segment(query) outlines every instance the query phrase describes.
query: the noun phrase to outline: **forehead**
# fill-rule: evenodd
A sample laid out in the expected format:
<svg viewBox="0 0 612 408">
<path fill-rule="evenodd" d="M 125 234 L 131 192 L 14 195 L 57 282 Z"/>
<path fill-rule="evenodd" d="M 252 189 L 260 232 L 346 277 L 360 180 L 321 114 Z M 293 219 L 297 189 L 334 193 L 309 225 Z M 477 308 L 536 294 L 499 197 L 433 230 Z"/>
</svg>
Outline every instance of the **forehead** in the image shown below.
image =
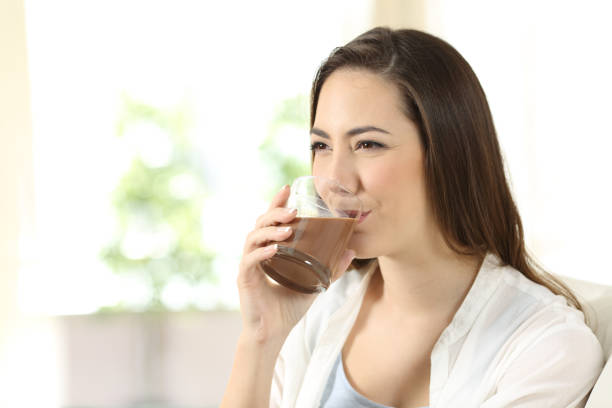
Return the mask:
<svg viewBox="0 0 612 408">
<path fill-rule="evenodd" d="M 327 124 L 350 121 L 352 126 L 362 124 L 369 124 L 399 120 L 408 120 L 403 111 L 403 104 L 401 94 L 397 86 L 389 80 L 379 75 L 363 69 L 340 69 L 331 74 L 329 78 L 323 84 L 318 100 L 315 121 L 315 126 L 323 126 Z"/>
</svg>

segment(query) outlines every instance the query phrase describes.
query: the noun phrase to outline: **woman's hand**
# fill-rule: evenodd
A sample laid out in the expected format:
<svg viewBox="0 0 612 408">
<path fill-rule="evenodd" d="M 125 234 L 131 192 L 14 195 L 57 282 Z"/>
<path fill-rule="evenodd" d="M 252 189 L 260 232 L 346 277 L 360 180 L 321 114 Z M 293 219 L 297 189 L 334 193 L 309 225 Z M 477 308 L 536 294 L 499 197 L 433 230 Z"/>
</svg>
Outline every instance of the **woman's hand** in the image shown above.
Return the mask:
<svg viewBox="0 0 612 408">
<path fill-rule="evenodd" d="M 297 211 L 281 207 L 289 197 L 289 187 L 285 186 L 273 199 L 266 213 L 259 217 L 254 230 L 248 234 L 245 244 L 239 270 L 237 282 L 239 292 L 243 325 L 243 335 L 262 343 L 274 342 L 280 347 L 291 330 L 295 326 L 311 305 L 318 294 L 304 294 L 289 289 L 270 281 L 261 267 L 260 262 L 273 257 L 276 252 L 276 243 L 288 239 L 292 233 L 290 227 L 279 227 L 279 224 L 289 224 L 295 217 Z M 338 279 L 349 265 L 354 255 L 353 250 L 347 250 L 340 261 L 334 279 Z"/>
</svg>

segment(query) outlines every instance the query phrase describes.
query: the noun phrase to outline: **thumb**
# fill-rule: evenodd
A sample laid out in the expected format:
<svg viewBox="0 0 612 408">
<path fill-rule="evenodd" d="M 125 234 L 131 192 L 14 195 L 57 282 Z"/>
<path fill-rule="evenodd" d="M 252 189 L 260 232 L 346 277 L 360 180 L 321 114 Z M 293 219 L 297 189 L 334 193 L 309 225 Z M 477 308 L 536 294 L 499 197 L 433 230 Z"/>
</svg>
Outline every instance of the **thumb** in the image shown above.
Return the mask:
<svg viewBox="0 0 612 408">
<path fill-rule="evenodd" d="M 354 250 L 350 249 L 347 249 L 339 260 L 332 278 L 332 283 L 341 277 L 346 271 L 350 265 L 356 254 Z"/>
</svg>

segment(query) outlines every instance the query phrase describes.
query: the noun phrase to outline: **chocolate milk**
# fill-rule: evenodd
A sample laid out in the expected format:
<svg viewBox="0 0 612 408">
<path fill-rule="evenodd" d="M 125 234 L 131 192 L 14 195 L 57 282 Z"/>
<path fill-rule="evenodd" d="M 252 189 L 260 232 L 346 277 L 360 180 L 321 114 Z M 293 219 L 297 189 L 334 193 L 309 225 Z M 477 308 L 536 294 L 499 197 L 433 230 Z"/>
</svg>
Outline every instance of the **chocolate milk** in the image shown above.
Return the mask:
<svg viewBox="0 0 612 408">
<path fill-rule="evenodd" d="M 334 270 L 347 245 L 358 219 L 347 218 L 317 217 L 297 217 L 288 225 L 292 227 L 293 233 L 289 239 L 278 243 L 278 250 L 274 257 L 262 262 L 261 266 L 268 275 L 279 283 L 291 289 L 304 293 L 312 293 L 319 292 L 329 287 Z"/>
</svg>

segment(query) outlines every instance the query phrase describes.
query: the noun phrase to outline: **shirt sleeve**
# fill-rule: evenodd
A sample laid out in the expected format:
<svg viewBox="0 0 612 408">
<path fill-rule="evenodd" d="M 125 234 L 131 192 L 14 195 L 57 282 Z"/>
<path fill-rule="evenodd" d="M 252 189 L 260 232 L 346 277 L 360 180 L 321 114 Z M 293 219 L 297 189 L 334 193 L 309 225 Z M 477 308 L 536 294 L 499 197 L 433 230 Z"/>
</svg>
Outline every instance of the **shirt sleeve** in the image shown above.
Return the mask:
<svg viewBox="0 0 612 408">
<path fill-rule="evenodd" d="M 540 408 L 544 407 L 565 408 L 582 408 L 603 367 L 604 360 L 602 348 L 594 334 L 585 326 L 563 326 L 541 337 L 523 351 L 508 367 L 497 383 L 495 392 L 482 404 L 480 408 Z"/>
</svg>

